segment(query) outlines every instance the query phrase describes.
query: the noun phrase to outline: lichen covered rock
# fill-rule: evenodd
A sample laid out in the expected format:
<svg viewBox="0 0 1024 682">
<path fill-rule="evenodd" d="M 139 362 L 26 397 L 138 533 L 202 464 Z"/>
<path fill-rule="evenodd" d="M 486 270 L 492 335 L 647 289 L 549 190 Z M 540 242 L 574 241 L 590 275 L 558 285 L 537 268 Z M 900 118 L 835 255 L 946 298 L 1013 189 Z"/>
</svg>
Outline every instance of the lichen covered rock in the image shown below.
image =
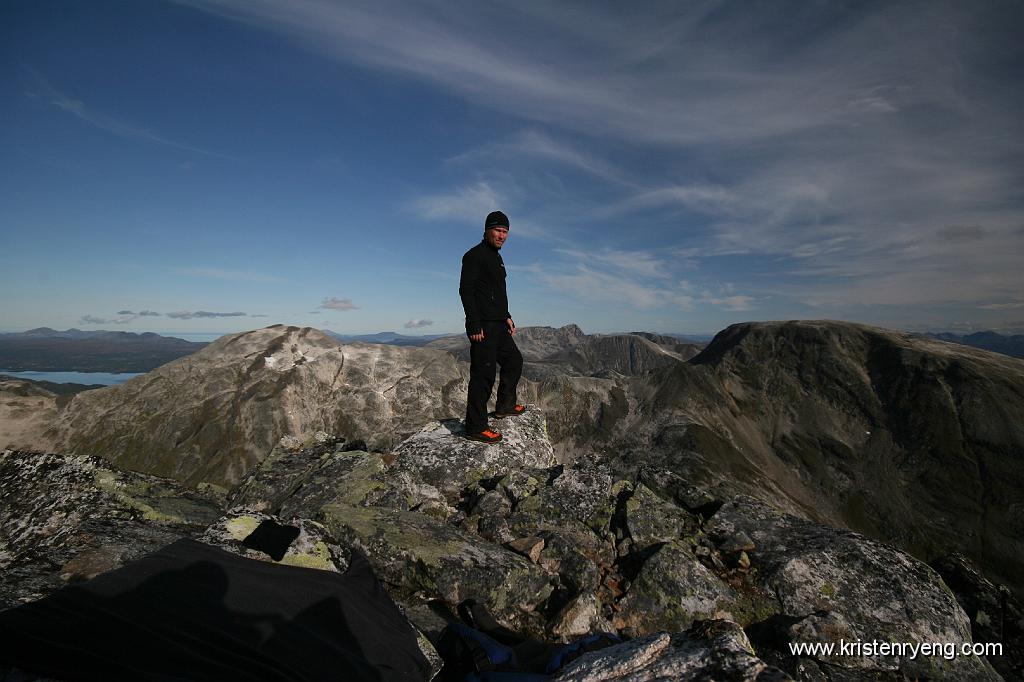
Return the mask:
<svg viewBox="0 0 1024 682">
<path fill-rule="evenodd" d="M 779 619 L 774 635 L 782 640 L 808 643 L 871 642 L 936 642 L 961 644 L 972 641 L 968 618 L 934 570 L 903 552 L 849 531 L 828 528 L 775 510 L 751 498 L 740 495 L 722 507 L 709 522 L 708 531 L 712 537 L 745 533 L 757 547 L 749 553 L 759 586 L 775 595 L 781 612 L 789 620 Z M 959 656 L 950 660 L 934 656 L 835 656 L 808 657 L 819 667 L 837 666 L 847 671 L 860 670 L 866 674 L 897 673 L 907 677 L 973 680 L 999 678 L 987 662 L 976 656 Z"/>
<path fill-rule="evenodd" d="M 717 612 L 730 610 L 738 600 L 738 596 L 732 588 L 702 564 L 687 545 L 672 541 L 664 545 L 645 561 L 623 600 L 619 604 L 621 610 L 614 622 L 618 629 L 627 629 L 633 634 L 644 635 L 660 630 L 679 631 L 686 629 L 696 620 L 713 618 Z"/>
<path fill-rule="evenodd" d="M 357 507 L 335 502 L 321 509 L 324 525 L 340 540 L 362 550 L 370 559 L 380 578 L 391 586 L 399 596 L 410 599 L 417 594 L 430 597 L 439 597 L 453 604 L 472 599 L 484 604 L 502 621 L 521 630 L 537 633 L 542 630 L 534 610 L 551 595 L 549 575 L 519 554 L 423 514 L 375 507 Z"/>
<path fill-rule="evenodd" d="M 431 486 L 451 501 L 458 500 L 462 488 L 481 479 L 504 476 L 512 472 L 549 467 L 555 463 L 552 447 L 546 433 L 546 424 L 542 413 L 534 409 L 514 418 L 494 419 L 492 425 L 502 431 L 503 439 L 499 444 L 492 445 L 465 440 L 463 423 L 456 420 L 445 420 L 428 424 L 393 450 L 394 462 L 388 474 L 398 483 L 408 488 L 414 496 L 418 486 Z"/>
<path fill-rule="evenodd" d="M 0 454 L 0 607 L 36 599 L 68 583 L 83 580 L 118 567 L 182 537 L 193 537 L 222 514 L 214 498 L 166 479 L 133 472 L 119 471 L 97 457 L 60 455 L 7 450 Z"/>
</svg>

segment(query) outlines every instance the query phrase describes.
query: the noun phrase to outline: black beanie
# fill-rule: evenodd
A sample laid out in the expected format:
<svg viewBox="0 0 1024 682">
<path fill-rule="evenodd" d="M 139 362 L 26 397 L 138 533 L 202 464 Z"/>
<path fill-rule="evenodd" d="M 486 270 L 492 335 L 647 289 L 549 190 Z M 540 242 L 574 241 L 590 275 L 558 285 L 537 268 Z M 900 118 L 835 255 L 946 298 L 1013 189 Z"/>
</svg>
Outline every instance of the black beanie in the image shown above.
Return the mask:
<svg viewBox="0 0 1024 682">
<path fill-rule="evenodd" d="M 485 229 L 497 226 L 503 226 L 509 229 L 509 221 L 507 216 L 501 211 L 493 211 L 486 216 L 485 223 Z"/>
</svg>

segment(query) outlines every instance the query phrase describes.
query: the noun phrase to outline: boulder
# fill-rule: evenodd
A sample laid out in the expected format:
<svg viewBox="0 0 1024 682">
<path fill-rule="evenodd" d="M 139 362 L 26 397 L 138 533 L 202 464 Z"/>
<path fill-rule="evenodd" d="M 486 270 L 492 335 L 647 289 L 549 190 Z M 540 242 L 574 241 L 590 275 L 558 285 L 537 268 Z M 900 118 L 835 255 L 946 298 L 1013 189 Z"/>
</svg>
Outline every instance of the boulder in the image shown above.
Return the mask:
<svg viewBox="0 0 1024 682">
<path fill-rule="evenodd" d="M 702 564 L 687 545 L 677 542 L 670 542 L 663 545 L 644 561 L 636 577 L 631 583 L 625 596 L 618 604 L 620 611 L 612 622 L 616 628 L 634 635 L 644 635 L 661 630 L 674 632 L 684 630 L 697 620 L 712 618 L 720 612 L 728 612 L 740 598 L 731 587 Z"/>
<path fill-rule="evenodd" d="M 829 528 L 783 513 L 747 496 L 736 496 L 711 518 L 706 529 L 711 537 L 729 538 L 743 532 L 757 547 L 749 553 L 756 587 L 775 597 L 781 617 L 769 618 L 757 628 L 758 640 L 801 643 L 877 642 L 908 643 L 932 642 L 960 644 L 972 642 L 968 617 L 935 571 L 904 552 L 849 531 Z M 909 678 L 979 680 L 1000 678 L 986 660 L 977 656 L 959 656 L 949 660 L 940 656 L 865 656 L 839 654 L 806 656 L 801 663 L 824 670 L 838 668 L 850 674 L 863 673 L 863 679 L 882 674 L 899 674 Z M 795 667 L 792 658 L 781 667 Z"/>
<path fill-rule="evenodd" d="M 320 510 L 321 520 L 334 536 L 344 543 L 357 547 L 367 555 L 381 579 L 390 585 L 399 599 L 413 602 L 422 597 L 441 598 L 454 605 L 471 598 L 487 606 L 502 623 L 516 630 L 533 633 L 543 632 L 536 610 L 552 593 L 549 576 L 540 568 L 518 554 L 451 525 L 416 512 L 333 503 Z"/>
<path fill-rule="evenodd" d="M 513 472 L 554 466 L 554 454 L 546 432 L 546 424 L 543 413 L 533 408 L 520 416 L 492 420 L 492 426 L 503 433 L 502 441 L 494 445 L 465 440 L 463 423 L 457 420 L 432 421 L 392 450 L 394 462 L 387 475 L 411 496 L 410 502 L 414 504 L 423 493 L 419 488 L 428 486 L 440 491 L 442 496 L 450 501 L 458 500 L 463 487 L 482 479 L 504 476 Z"/>
<path fill-rule="evenodd" d="M 756 682 L 781 682 L 793 679 L 783 671 L 764 662 L 757 657 L 743 630 L 738 624 L 725 620 L 710 620 L 697 623 L 683 634 L 656 633 L 597 651 L 585 654 L 566 666 L 553 678 L 553 682 L 659 682 L 665 680 L 728 680 Z"/>
</svg>

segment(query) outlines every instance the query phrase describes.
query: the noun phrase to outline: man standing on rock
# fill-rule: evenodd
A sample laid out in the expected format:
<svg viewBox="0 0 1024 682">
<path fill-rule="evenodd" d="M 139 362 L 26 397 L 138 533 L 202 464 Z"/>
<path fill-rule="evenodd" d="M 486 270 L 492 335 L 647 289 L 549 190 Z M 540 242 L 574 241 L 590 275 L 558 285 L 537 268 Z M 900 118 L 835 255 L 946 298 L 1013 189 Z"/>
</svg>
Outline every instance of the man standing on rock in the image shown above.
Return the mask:
<svg viewBox="0 0 1024 682">
<path fill-rule="evenodd" d="M 463 255 L 459 292 L 465 312 L 466 332 L 471 342 L 471 364 L 465 424 L 465 432 L 468 439 L 489 443 L 498 443 L 502 438 L 501 434 L 489 427 L 486 407 L 492 391 L 496 373 L 496 364 L 501 366 L 496 402 L 495 417 L 517 416 L 526 411 L 526 407 L 516 403 L 516 388 L 522 372 L 523 358 L 512 337 L 515 333 L 516 327 L 508 311 L 505 267 L 499 252 L 507 238 L 509 230 L 509 219 L 500 210 L 486 215 L 483 240 Z"/>
</svg>

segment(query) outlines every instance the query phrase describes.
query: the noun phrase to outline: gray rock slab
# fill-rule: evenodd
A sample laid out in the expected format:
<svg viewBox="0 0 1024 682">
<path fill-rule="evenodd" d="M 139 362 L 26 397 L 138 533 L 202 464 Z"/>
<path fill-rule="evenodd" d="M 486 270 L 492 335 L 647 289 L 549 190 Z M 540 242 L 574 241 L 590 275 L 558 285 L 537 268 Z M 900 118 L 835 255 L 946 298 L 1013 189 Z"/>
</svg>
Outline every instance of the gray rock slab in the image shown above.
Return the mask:
<svg viewBox="0 0 1024 682">
<path fill-rule="evenodd" d="M 554 465 L 554 453 L 547 433 L 544 415 L 538 410 L 532 409 L 521 416 L 492 420 L 492 426 L 502 431 L 503 441 L 494 445 L 465 440 L 463 424 L 457 420 L 431 422 L 393 449 L 394 462 L 389 471 L 389 476 L 407 486 L 426 485 L 434 487 L 450 500 L 457 500 L 463 487 L 478 480 L 506 475 L 514 471 L 545 468 Z"/>
<path fill-rule="evenodd" d="M 553 682 L 649 682 L 675 680 L 724 680 L 768 682 L 780 682 L 793 679 L 783 671 L 769 665 L 757 657 L 741 627 L 735 623 L 723 620 L 701 622 L 685 633 L 670 634 L 663 632 L 650 635 L 584 655 L 569 664 L 554 677 Z"/>
<path fill-rule="evenodd" d="M 935 642 L 960 644 L 972 642 L 969 620 L 946 585 L 930 567 L 901 551 L 849 531 L 833 529 L 782 513 L 750 497 L 738 496 L 723 506 L 708 524 L 708 534 L 730 536 L 743 531 L 757 546 L 749 555 L 759 583 L 776 597 L 783 615 L 805 619 L 788 634 L 805 642 L 876 641 L 902 643 Z M 942 657 L 910 656 L 825 657 L 819 662 L 832 666 L 875 673 L 898 673 L 907 677 L 973 680 L 1000 679 L 987 661 L 976 656 L 959 656 L 949 661 Z"/>
</svg>

